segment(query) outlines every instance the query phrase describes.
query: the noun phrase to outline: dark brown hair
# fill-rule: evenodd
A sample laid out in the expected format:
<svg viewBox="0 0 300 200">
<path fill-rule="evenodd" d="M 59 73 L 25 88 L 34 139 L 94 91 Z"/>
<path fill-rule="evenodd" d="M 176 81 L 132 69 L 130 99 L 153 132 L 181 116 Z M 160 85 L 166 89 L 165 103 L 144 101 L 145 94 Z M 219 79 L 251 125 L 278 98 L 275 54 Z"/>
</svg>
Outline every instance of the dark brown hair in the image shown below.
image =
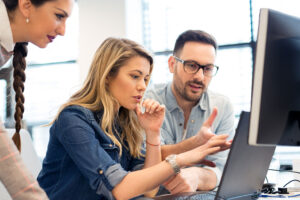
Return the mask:
<svg viewBox="0 0 300 200">
<path fill-rule="evenodd" d="M 173 55 L 179 56 L 180 53 L 183 48 L 185 43 L 188 42 L 198 42 L 212 45 L 217 51 L 217 43 L 214 37 L 211 35 L 203 31 L 199 30 L 188 30 L 180 34 L 175 43 L 174 49 L 173 51 Z"/>
<path fill-rule="evenodd" d="M 12 11 L 16 9 L 18 5 L 18 0 L 1 0 L 3 1 L 5 5 L 7 10 L 10 11 Z M 37 7 L 42 5 L 46 2 L 51 1 L 56 1 L 54 0 L 30 0 L 33 5 Z"/>
<path fill-rule="evenodd" d="M 15 98 L 16 104 L 14 117 L 15 121 L 15 127 L 16 131 L 12 139 L 20 152 L 21 150 L 21 146 L 20 133 L 21 126 L 24 110 L 24 103 L 25 99 L 23 94 L 24 90 L 24 83 L 26 78 L 25 74 L 26 62 L 25 58 L 27 55 L 27 43 L 16 43 L 15 48 L 14 46 L 13 66 L 14 70 L 13 75 L 14 80 L 13 81 L 13 87 L 15 91 Z M 18 4 L 18 0 L 3 0 L 4 3 L 9 15 L 11 21 L 12 19 L 13 21 L 12 12 L 17 8 Z M 54 1 L 52 0 L 30 0 L 33 5 L 37 7 L 43 5 L 45 2 L 50 1 Z"/>
<path fill-rule="evenodd" d="M 25 73 L 26 63 L 25 57 L 27 56 L 27 43 L 16 43 L 14 50 L 13 65 L 14 69 L 13 76 L 14 80 L 13 81 L 13 87 L 15 91 L 15 102 L 16 100 L 15 112 L 14 116 L 15 122 L 15 127 L 16 131 L 12 139 L 17 147 L 19 151 L 21 151 L 21 147 L 20 134 L 19 134 L 21 127 L 21 122 L 23 117 L 24 109 L 24 103 L 25 99 L 23 94 L 24 90 L 24 83 L 26 79 Z"/>
</svg>

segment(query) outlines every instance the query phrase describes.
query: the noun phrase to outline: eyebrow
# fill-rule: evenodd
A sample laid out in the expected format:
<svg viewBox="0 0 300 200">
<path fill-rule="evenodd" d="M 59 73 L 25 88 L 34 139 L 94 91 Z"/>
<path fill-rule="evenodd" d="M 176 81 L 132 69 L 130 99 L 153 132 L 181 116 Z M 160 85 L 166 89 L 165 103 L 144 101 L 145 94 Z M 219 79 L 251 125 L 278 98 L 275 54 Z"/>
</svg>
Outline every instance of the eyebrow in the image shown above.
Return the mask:
<svg viewBox="0 0 300 200">
<path fill-rule="evenodd" d="M 65 17 L 68 17 L 69 16 L 67 12 L 60 8 L 56 7 L 55 8 L 63 12 Z"/>
<path fill-rule="evenodd" d="M 183 60 L 186 62 L 193 62 L 201 66 L 206 66 L 213 65 L 215 64 L 210 63 L 203 65 L 199 64 L 197 61 L 193 60 Z"/>
<path fill-rule="evenodd" d="M 141 75 L 143 75 L 143 72 L 139 70 L 133 70 L 130 72 L 137 72 Z M 148 74 L 146 74 L 146 76 L 151 76 Z"/>
</svg>

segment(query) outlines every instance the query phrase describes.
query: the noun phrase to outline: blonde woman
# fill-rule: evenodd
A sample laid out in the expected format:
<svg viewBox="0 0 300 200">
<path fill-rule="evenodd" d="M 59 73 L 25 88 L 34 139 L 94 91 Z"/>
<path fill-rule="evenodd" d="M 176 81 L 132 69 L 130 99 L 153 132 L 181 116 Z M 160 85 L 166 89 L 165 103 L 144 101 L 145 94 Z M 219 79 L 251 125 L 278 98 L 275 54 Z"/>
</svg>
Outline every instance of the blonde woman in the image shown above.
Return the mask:
<svg viewBox="0 0 300 200">
<path fill-rule="evenodd" d="M 153 65 L 153 59 L 141 46 L 132 41 L 125 39 L 107 38 L 96 52 L 87 78 L 83 87 L 71 97 L 69 101 L 62 106 L 50 130 L 50 139 L 46 156 L 43 162 L 43 167 L 38 177 L 38 181 L 51 199 L 129 199 L 143 194 L 154 189 L 176 173 L 182 167 L 201 162 L 207 155 L 220 151 L 225 146 L 227 135 L 215 136 L 204 145 L 190 151 L 174 156 L 167 161 L 161 161 L 160 136 L 160 130 L 164 117 L 165 107 L 152 100 L 141 101 L 149 81 Z M 142 152 L 143 132 L 145 132 L 146 152 Z M 141 111 L 141 107 L 146 110 Z"/>
</svg>

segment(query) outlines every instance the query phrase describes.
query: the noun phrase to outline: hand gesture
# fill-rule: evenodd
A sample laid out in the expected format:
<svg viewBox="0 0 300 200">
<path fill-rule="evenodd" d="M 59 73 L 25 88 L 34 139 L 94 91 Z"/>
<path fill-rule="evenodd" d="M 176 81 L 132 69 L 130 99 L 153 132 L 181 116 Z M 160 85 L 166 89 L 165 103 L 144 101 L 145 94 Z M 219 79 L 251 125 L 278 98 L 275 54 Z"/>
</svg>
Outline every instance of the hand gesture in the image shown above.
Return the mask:
<svg viewBox="0 0 300 200">
<path fill-rule="evenodd" d="M 180 173 L 173 176 L 163 184 L 164 186 L 171 194 L 175 194 L 185 192 L 195 192 L 197 189 L 199 182 L 199 177 L 196 175 L 197 173 L 193 171 L 197 169 L 194 167 L 190 167 L 192 168 L 187 168 L 181 169 L 181 171 Z"/>
<path fill-rule="evenodd" d="M 179 154 L 177 158 L 180 167 L 189 166 L 191 166 L 197 164 L 206 164 L 210 162 L 206 160 L 205 161 L 205 157 L 209 155 L 214 154 L 219 152 L 230 148 L 231 144 L 231 142 L 226 140 L 227 139 L 229 135 L 227 134 L 223 134 L 219 135 L 216 135 L 212 137 L 204 144 L 189 151 Z"/>
<path fill-rule="evenodd" d="M 139 105 L 136 107 L 136 111 L 135 109 L 138 119 L 138 120 L 148 136 L 148 133 L 160 133 L 160 129 L 162 125 L 164 119 L 165 111 L 165 107 L 164 105 L 160 105 L 157 101 L 151 99 L 147 99 L 143 101 L 141 106 L 144 108 L 145 112 L 143 114 Z"/>
<path fill-rule="evenodd" d="M 217 115 L 217 107 L 213 108 L 211 115 L 209 117 L 203 124 L 196 136 L 196 139 L 199 145 L 202 145 L 206 143 L 211 137 L 215 136 L 211 129 L 213 123 Z"/>
</svg>

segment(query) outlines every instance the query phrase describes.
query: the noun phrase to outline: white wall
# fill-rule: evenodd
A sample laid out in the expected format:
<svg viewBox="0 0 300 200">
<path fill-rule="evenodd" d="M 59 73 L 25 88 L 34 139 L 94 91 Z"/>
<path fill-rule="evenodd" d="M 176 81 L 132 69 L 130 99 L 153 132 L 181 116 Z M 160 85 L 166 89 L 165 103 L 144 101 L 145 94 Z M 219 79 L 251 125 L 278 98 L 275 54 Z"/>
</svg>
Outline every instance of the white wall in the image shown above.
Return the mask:
<svg viewBox="0 0 300 200">
<path fill-rule="evenodd" d="M 80 69 L 80 78 L 81 82 L 85 79 L 92 60 L 94 54 L 96 50 L 100 45 L 105 38 L 110 37 L 126 37 L 126 31 L 125 0 L 78 0 L 79 10 L 79 54 L 78 61 Z"/>
<path fill-rule="evenodd" d="M 142 4 L 141 0 L 125 0 L 126 4 L 125 6 L 126 20 L 126 37 L 139 43 L 139 44 L 143 44 L 143 31 L 142 33 L 143 28 L 142 12 Z"/>
</svg>

